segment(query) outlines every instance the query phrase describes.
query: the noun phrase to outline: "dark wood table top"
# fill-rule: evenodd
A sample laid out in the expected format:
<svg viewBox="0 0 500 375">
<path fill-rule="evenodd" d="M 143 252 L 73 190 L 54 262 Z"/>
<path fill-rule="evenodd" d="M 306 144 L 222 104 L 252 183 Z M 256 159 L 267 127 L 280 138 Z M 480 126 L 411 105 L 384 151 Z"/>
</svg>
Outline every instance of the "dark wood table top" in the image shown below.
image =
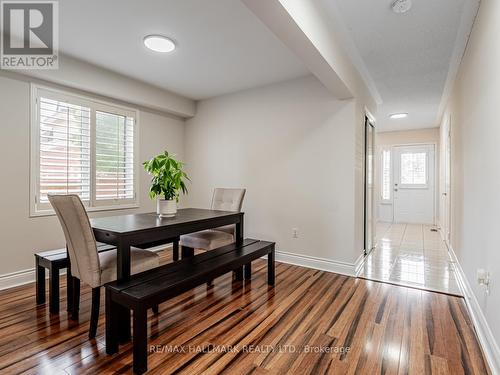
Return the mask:
<svg viewBox="0 0 500 375">
<path fill-rule="evenodd" d="M 191 208 L 179 209 L 175 217 L 167 218 L 161 218 L 155 213 L 148 213 L 124 215 L 95 218 L 90 220 L 92 228 L 96 230 L 119 234 L 148 230 L 149 229 L 168 227 L 190 223 L 208 221 L 219 218 L 242 215 L 244 213 L 238 212 L 225 211 Z"/>
</svg>

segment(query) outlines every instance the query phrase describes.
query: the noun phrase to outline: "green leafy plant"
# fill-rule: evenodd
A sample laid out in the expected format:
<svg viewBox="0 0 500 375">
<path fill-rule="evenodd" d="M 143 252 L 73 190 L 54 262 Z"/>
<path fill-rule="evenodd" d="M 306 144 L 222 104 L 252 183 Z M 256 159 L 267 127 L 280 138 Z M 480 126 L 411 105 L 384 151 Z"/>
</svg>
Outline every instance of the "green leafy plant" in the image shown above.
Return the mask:
<svg viewBox="0 0 500 375">
<path fill-rule="evenodd" d="M 187 194 L 187 189 L 185 180 L 189 180 L 188 176 L 183 170 L 184 164 L 174 158 L 176 155 L 171 155 L 166 151 L 143 163 L 144 169 L 152 176 L 151 183 L 151 187 L 149 193 L 150 198 L 154 199 L 159 196 L 167 200 L 174 200 L 178 201 L 180 193 Z"/>
</svg>

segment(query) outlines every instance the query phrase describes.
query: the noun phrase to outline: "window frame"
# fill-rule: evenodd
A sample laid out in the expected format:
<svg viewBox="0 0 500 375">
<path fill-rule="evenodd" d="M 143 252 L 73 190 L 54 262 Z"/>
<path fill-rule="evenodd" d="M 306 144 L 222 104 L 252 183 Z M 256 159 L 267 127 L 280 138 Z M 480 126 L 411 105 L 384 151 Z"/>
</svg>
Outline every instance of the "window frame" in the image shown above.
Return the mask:
<svg viewBox="0 0 500 375">
<path fill-rule="evenodd" d="M 393 185 L 393 152 L 392 147 L 383 147 L 380 151 L 380 204 L 392 204 L 393 198 L 393 191 L 392 193 Z M 383 194 L 384 172 L 384 155 L 385 151 L 389 153 L 389 199 L 384 199 Z"/>
<path fill-rule="evenodd" d="M 90 200 L 84 203 L 86 210 L 90 212 L 117 210 L 139 208 L 139 175 L 140 171 L 139 158 L 139 131 L 140 123 L 139 110 L 114 103 L 96 99 L 92 97 L 33 83 L 29 86 L 31 90 L 30 111 L 30 197 L 30 217 L 56 215 L 50 204 L 39 203 L 40 157 L 40 134 L 39 111 L 39 98 L 43 97 L 60 101 L 65 101 L 69 103 L 84 106 L 90 108 Z M 100 201 L 96 200 L 96 111 L 100 111 L 134 118 L 133 147 L 133 155 L 134 176 L 133 180 L 134 198 L 130 199 L 119 199 Z"/>
<path fill-rule="evenodd" d="M 400 182 L 398 188 L 401 189 L 429 189 L 429 156 L 428 151 L 422 148 L 423 149 L 413 152 L 400 152 L 399 155 L 400 160 L 399 161 L 399 180 Z M 402 178 L 402 162 L 401 157 L 402 159 L 403 154 L 420 154 L 418 153 L 425 154 L 425 184 L 407 184 L 401 182 Z"/>
</svg>

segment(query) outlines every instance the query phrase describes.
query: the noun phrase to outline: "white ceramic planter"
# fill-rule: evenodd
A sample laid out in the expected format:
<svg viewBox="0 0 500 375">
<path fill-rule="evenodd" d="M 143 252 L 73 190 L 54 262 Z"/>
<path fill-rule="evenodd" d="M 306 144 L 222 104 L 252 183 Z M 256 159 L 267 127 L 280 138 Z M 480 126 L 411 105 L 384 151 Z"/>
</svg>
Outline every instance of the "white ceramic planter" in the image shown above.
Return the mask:
<svg viewBox="0 0 500 375">
<path fill-rule="evenodd" d="M 158 198 L 157 201 L 157 214 L 161 217 L 173 217 L 176 215 L 177 211 L 177 204 L 176 200 L 167 200 Z"/>
</svg>

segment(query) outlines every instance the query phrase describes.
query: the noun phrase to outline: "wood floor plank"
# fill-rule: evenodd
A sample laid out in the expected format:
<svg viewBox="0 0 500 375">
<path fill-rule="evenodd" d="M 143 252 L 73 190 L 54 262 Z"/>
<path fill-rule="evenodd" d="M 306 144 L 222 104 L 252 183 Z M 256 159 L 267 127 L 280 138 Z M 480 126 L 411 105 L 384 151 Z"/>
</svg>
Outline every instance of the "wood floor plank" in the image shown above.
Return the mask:
<svg viewBox="0 0 500 375">
<path fill-rule="evenodd" d="M 213 287 L 201 286 L 174 298 L 160 306 L 160 314 L 148 316 L 148 336 L 151 350 L 148 357 L 149 373 L 154 374 L 361 374 L 490 374 L 462 298 L 353 278 L 285 264 L 277 263 L 275 289 L 267 286 L 266 261 L 254 262 L 252 281 L 234 281 L 230 274 L 216 279 Z M 119 353 L 112 356 L 105 355 L 103 306 L 101 310 L 96 339 L 89 341 L 87 336 L 90 313 L 90 289 L 83 285 L 79 322 L 69 320 L 66 310 L 64 278 L 61 278 L 61 313 L 49 314 L 47 305 L 36 306 L 34 283 L 0 292 L 0 374 L 132 374 L 132 343 L 120 346 Z M 172 261 L 170 254 L 166 251 L 161 257 L 163 263 Z"/>
</svg>

